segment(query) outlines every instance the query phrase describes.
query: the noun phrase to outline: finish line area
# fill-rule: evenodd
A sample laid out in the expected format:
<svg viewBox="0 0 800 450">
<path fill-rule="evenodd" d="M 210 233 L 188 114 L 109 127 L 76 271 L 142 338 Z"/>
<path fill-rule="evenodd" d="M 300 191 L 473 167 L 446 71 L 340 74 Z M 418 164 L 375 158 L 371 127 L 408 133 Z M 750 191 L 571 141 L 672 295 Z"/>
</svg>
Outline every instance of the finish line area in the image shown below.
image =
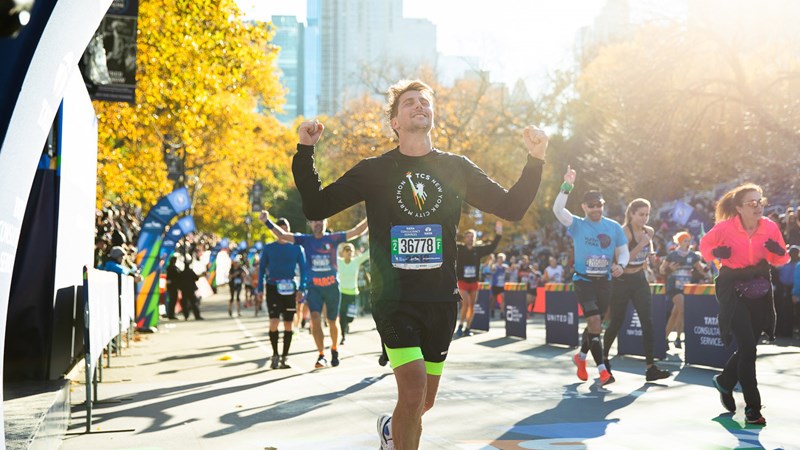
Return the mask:
<svg viewBox="0 0 800 450">
<path fill-rule="evenodd" d="M 69 435 L 62 443 L 62 449 L 97 448 L 174 448 L 377 449 L 376 417 L 394 408 L 396 388 L 391 370 L 378 365 L 379 339 L 370 316 L 355 319 L 345 345 L 339 346 L 341 366 L 314 370 L 316 351 L 310 334 L 305 329 L 296 332 L 289 361 L 291 369 L 270 370 L 266 318 L 252 316 L 252 310 L 230 319 L 227 314 L 227 295 L 224 291 L 202 302 L 204 321 L 170 321 L 159 325 L 160 332 L 144 336 L 105 369 L 94 413 L 93 430 L 136 430 L 128 432 Z M 659 366 L 674 372 L 674 376 L 656 383 L 644 383 L 644 360 L 637 357 L 612 357 L 615 382 L 602 389 L 596 382 L 597 372 L 589 363 L 590 380 L 580 383 L 570 358 L 576 349 L 545 344 L 543 317 L 539 315 L 528 321 L 528 339 L 506 338 L 502 320 L 491 321 L 490 331 L 452 341 L 436 404 L 423 418 L 422 449 L 500 450 L 521 449 L 689 448 L 694 449 L 749 448 L 798 448 L 796 404 L 800 404 L 800 375 L 786 368 L 800 367 L 796 341 L 786 340 L 759 346 L 758 369 L 767 427 L 745 426 L 742 395 L 736 392 L 737 413 L 725 414 L 710 380 L 719 370 L 696 366 L 682 366 L 680 350 L 671 349 Z M 83 388 L 73 390 L 70 431 L 82 431 L 84 425 Z"/>
</svg>

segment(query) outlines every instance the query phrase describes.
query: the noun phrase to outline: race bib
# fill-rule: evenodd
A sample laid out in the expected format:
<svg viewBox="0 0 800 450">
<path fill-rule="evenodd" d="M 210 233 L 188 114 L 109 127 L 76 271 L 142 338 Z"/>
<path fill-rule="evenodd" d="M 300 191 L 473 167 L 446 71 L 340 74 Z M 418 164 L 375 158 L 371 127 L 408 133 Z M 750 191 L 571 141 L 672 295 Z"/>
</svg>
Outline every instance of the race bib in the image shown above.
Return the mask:
<svg viewBox="0 0 800 450">
<path fill-rule="evenodd" d="M 608 274 L 610 266 L 610 261 L 607 256 L 603 255 L 592 255 L 587 258 L 585 262 L 586 270 L 586 274 L 592 276 L 604 276 Z"/>
<path fill-rule="evenodd" d="M 691 281 L 691 276 L 676 276 L 675 279 L 675 287 L 682 290 L 685 285 L 690 283 Z"/>
<path fill-rule="evenodd" d="M 322 255 L 317 254 L 313 254 L 311 257 L 311 267 L 312 271 L 317 272 L 326 272 L 332 270 L 330 256 L 326 254 Z"/>
<path fill-rule="evenodd" d="M 473 265 L 468 265 L 470 266 L 464 266 L 464 278 L 476 278 L 477 276 L 477 267 Z"/>
<path fill-rule="evenodd" d="M 281 280 L 278 280 L 276 284 L 278 293 L 281 295 L 293 295 L 295 292 L 295 287 L 294 280 L 290 279 L 285 279 Z"/>
<path fill-rule="evenodd" d="M 495 285 L 498 286 L 504 286 L 505 284 L 505 274 L 499 274 L 497 277 Z"/>
<path fill-rule="evenodd" d="M 347 314 L 346 312 L 347 317 L 351 318 L 355 318 L 356 317 L 357 307 L 355 303 L 351 303 L 353 304 L 348 305 Z"/>
<path fill-rule="evenodd" d="M 441 225 L 432 224 L 430 225 L 399 225 L 391 228 L 391 246 L 392 264 L 394 268 L 409 270 L 421 270 L 438 268 L 442 265 L 443 259 L 442 230 Z"/>
</svg>

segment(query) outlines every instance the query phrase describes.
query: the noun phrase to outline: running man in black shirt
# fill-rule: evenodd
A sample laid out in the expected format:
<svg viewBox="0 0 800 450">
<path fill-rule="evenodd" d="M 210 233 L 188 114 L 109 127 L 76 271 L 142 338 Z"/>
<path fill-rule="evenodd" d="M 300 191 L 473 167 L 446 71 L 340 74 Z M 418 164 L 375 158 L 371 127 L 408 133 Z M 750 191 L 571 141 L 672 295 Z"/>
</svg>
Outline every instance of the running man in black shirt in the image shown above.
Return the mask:
<svg viewBox="0 0 800 450">
<path fill-rule="evenodd" d="M 479 285 L 479 271 L 481 258 L 495 251 L 502 237 L 502 222 L 498 221 L 495 227 L 495 237 L 491 243 L 477 246 L 474 245 L 476 234 L 475 230 L 470 229 L 464 232 L 464 244 L 457 244 L 457 286 L 462 299 L 460 322 L 455 334 L 456 337 L 472 335 L 470 330 L 474 312 L 474 307 L 477 297 Z"/>
<path fill-rule="evenodd" d="M 433 148 L 431 134 L 434 121 L 433 90 L 423 82 L 405 80 L 389 88 L 387 114 L 391 127 L 399 139 L 399 146 L 379 156 L 363 160 L 323 190 L 314 166 L 314 147 L 325 128 L 317 121 L 303 122 L 299 128 L 299 143 L 292 167 L 295 182 L 302 197 L 304 214 L 311 220 L 322 220 L 364 200 L 370 227 L 371 294 L 374 320 L 386 348 L 398 387 L 398 400 L 392 416 L 382 416 L 378 423 L 383 448 L 414 449 L 419 447 L 422 414 L 433 406 L 457 318 L 456 236 L 463 202 L 512 222 L 520 220 L 534 199 L 539 187 L 548 139 L 543 131 L 529 125 L 522 133 L 528 156 L 520 178 L 510 190 L 504 189 L 467 158 Z"/>
</svg>

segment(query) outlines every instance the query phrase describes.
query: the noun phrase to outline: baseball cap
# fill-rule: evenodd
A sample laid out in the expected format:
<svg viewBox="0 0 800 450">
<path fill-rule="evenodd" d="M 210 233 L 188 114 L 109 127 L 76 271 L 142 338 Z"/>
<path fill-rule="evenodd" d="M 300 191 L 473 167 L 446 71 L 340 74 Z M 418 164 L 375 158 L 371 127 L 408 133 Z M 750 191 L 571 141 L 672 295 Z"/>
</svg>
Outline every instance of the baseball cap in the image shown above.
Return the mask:
<svg viewBox="0 0 800 450">
<path fill-rule="evenodd" d="M 583 196 L 583 203 L 590 203 L 599 201 L 600 202 L 604 202 L 603 196 L 601 192 L 597 190 L 590 190 L 585 192 Z"/>
<path fill-rule="evenodd" d="M 116 259 L 124 256 L 126 254 L 125 253 L 122 247 L 118 246 L 114 246 L 111 250 L 109 254 L 112 259 Z"/>
</svg>

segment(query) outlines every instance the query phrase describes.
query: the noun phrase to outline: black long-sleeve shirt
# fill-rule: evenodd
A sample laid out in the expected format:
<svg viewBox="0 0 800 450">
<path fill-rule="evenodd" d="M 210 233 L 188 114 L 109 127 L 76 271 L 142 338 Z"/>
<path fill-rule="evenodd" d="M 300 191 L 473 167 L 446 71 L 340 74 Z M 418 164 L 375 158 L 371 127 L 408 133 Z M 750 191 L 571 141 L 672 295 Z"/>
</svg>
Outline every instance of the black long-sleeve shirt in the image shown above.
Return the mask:
<svg viewBox="0 0 800 450">
<path fill-rule="evenodd" d="M 294 157 L 292 167 L 295 183 L 301 195 L 304 213 L 309 220 L 322 220 L 364 200 L 369 224 L 370 253 L 373 302 L 394 301 L 455 301 L 459 298 L 456 283 L 456 236 L 463 202 L 507 220 L 517 221 L 521 219 L 535 198 L 541 180 L 543 161 L 529 156 L 521 176 L 511 189 L 507 190 L 494 181 L 466 157 L 436 150 L 420 157 L 403 156 L 398 147 L 377 157 L 364 159 L 333 183 L 323 189 L 314 165 L 313 146 L 298 145 L 298 151 Z M 442 263 L 440 267 L 423 270 L 409 270 L 392 266 L 392 228 L 405 225 L 441 225 Z"/>
<path fill-rule="evenodd" d="M 498 245 L 501 239 L 502 235 L 496 235 L 491 243 L 470 248 L 465 245 L 457 245 L 457 278 L 466 282 L 477 282 L 480 276 L 479 270 L 481 258 L 494 252 Z"/>
</svg>

